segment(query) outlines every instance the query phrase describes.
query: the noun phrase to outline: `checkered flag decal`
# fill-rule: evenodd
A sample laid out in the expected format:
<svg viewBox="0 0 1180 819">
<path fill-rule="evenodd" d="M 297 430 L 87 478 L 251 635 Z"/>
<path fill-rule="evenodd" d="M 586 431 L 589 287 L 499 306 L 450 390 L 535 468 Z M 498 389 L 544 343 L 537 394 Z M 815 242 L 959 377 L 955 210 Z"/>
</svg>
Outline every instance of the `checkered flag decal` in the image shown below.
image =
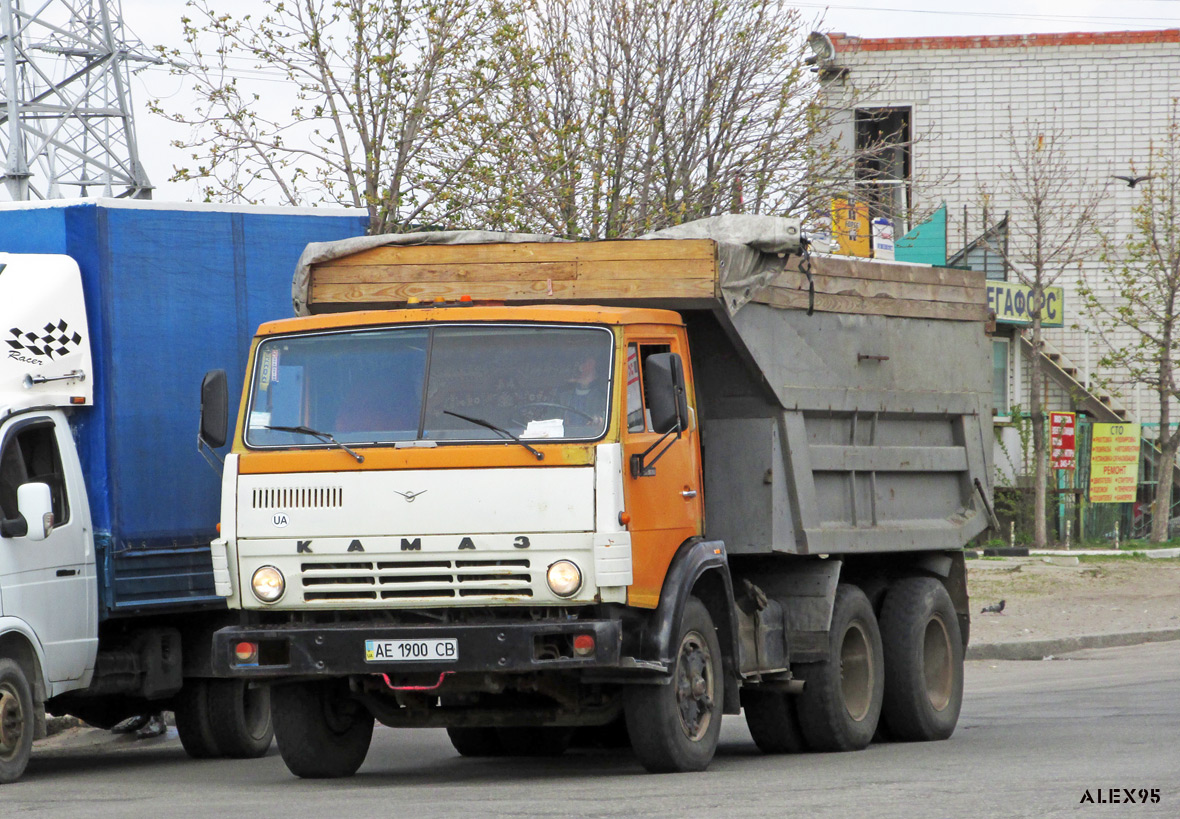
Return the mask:
<svg viewBox="0 0 1180 819">
<path fill-rule="evenodd" d="M 8 345 L 15 350 L 25 350 L 33 354 L 51 359 L 64 356 L 82 342 L 82 337 L 77 331 L 70 332 L 67 322 L 63 319 L 56 324 L 50 323 L 43 328 L 40 334 L 36 331 L 26 332 L 14 327 L 9 330 L 12 337 L 6 340 Z"/>
</svg>

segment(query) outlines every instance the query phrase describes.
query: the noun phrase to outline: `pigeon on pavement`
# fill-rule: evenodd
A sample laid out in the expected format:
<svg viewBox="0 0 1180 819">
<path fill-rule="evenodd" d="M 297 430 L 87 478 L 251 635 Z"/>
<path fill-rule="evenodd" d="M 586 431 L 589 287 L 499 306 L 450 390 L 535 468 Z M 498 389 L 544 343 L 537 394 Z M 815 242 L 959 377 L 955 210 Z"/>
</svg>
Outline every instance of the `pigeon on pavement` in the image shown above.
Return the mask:
<svg viewBox="0 0 1180 819">
<path fill-rule="evenodd" d="M 1002 599 L 998 603 L 987 606 L 983 608 L 981 613 L 992 613 L 999 614 L 1003 613 L 1006 601 Z"/>
</svg>

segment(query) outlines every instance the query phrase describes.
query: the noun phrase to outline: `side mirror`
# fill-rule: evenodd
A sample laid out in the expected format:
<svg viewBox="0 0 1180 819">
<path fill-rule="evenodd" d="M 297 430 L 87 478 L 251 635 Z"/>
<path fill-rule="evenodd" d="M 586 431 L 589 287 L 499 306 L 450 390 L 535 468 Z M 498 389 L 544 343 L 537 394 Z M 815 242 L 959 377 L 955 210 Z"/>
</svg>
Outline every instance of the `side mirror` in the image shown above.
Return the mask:
<svg viewBox="0 0 1180 819">
<path fill-rule="evenodd" d="M 683 431 L 687 428 L 688 410 L 684 372 L 681 357 L 675 353 L 659 353 L 648 356 L 644 361 L 647 399 L 654 431 L 658 433 L 668 433 L 674 431 Z"/>
<path fill-rule="evenodd" d="M 201 407 L 199 437 L 209 448 L 215 449 L 224 445 L 227 439 L 228 421 L 228 392 L 226 371 L 219 369 L 206 372 L 201 387 Z"/>
<path fill-rule="evenodd" d="M 55 524 L 52 508 L 52 495 L 49 485 L 45 483 L 26 483 L 17 488 L 17 500 L 19 513 L 25 525 L 25 536 L 32 541 L 44 541 Z"/>
</svg>

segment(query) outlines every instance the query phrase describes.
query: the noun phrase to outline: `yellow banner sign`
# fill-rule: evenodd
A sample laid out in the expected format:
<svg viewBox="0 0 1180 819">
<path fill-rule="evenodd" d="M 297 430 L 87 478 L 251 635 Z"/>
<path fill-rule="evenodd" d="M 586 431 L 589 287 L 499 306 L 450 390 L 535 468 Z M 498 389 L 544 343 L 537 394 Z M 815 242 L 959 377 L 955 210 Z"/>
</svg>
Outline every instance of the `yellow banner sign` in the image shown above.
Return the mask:
<svg viewBox="0 0 1180 819">
<path fill-rule="evenodd" d="M 1091 443 L 1089 499 L 1091 503 L 1117 503 L 1134 502 L 1136 498 L 1140 444 L 1140 425 L 1136 423 L 1094 424 Z"/>
<path fill-rule="evenodd" d="M 987 285 L 988 308 L 995 313 L 997 323 L 1028 325 L 1033 321 L 1032 287 L 1018 283 L 988 280 Z M 1041 311 L 1042 327 L 1060 327 L 1064 326 L 1063 313 L 1063 289 L 1059 287 L 1044 288 L 1045 303 Z"/>
<path fill-rule="evenodd" d="M 854 202 L 844 199 L 832 199 L 832 235 L 838 246 L 834 252 L 843 255 L 867 258 L 871 256 L 871 236 L 868 205 L 864 202 Z"/>
</svg>

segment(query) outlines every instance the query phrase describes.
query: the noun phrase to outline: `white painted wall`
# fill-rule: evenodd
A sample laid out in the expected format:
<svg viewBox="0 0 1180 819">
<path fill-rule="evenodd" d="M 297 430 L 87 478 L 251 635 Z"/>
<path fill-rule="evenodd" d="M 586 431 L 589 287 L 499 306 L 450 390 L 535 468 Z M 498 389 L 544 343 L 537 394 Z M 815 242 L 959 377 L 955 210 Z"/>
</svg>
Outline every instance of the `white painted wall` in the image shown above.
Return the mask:
<svg viewBox="0 0 1180 819">
<path fill-rule="evenodd" d="M 1130 173 L 1132 162 L 1143 168 L 1151 141 L 1163 137 L 1172 98 L 1180 96 L 1180 44 L 1174 42 L 1004 47 L 905 47 L 881 51 L 851 50 L 837 39 L 837 63 L 851 68 L 846 81 L 875 92 L 857 104 L 862 107 L 911 105 L 917 143 L 914 150 L 915 204 L 919 210 L 948 203 L 948 250 L 951 254 L 962 246 L 962 206 L 970 209 L 969 240 L 980 233 L 979 191 L 982 184 L 994 188 L 1010 152 L 1007 133 L 1037 121 L 1054 124 L 1065 132 L 1070 160 L 1079 179 L 1111 184 L 1105 197 L 1107 229 L 1116 237 L 1130 232 L 1130 213 L 1139 193 L 1109 176 Z M 1081 369 L 1085 355 L 1085 333 L 1069 325 L 1089 323 L 1077 295 L 1078 273 L 1069 273 L 1056 282 L 1066 290 L 1066 328 L 1046 330 L 1046 337 Z M 1101 266 L 1096 258 L 1084 266 L 1103 298 L 1115 300 L 1119 295 L 1103 280 Z M 1090 357 L 1093 373 L 1119 384 L 1119 373 L 1099 370 L 1100 343 L 1092 337 Z M 1159 416 L 1152 399 L 1142 390 L 1143 421 L 1154 421 Z M 997 216 L 1013 206 L 999 197 L 991 204 Z M 1128 389 L 1120 398 L 1134 412 L 1134 394 Z M 830 84 L 829 92 L 835 99 L 839 88 Z M 929 41 L 927 45 L 947 45 L 946 41 Z"/>
</svg>

